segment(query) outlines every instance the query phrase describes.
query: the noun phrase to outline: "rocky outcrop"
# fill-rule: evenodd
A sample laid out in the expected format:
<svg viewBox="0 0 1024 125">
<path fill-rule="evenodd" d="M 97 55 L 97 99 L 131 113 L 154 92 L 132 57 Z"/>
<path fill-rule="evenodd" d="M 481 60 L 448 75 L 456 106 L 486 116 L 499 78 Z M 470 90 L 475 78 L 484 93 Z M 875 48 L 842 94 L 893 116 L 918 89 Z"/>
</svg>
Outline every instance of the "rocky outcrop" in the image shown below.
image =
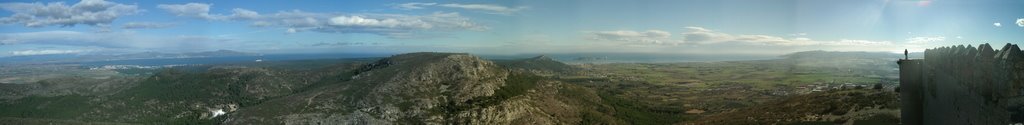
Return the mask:
<svg viewBox="0 0 1024 125">
<path fill-rule="evenodd" d="M 536 98 L 549 98 L 533 92 L 537 86 L 551 86 L 552 82 L 535 80 L 527 74 L 506 69 L 490 61 L 464 53 L 408 53 L 394 56 L 363 66 L 350 81 L 338 83 L 290 96 L 269 101 L 256 106 L 243 108 L 234 114 L 229 114 L 224 123 L 231 124 L 442 124 L 558 124 L 565 121 L 556 120 L 539 108 L 536 104 L 553 104 L 548 102 L 540 102 Z"/>
</svg>

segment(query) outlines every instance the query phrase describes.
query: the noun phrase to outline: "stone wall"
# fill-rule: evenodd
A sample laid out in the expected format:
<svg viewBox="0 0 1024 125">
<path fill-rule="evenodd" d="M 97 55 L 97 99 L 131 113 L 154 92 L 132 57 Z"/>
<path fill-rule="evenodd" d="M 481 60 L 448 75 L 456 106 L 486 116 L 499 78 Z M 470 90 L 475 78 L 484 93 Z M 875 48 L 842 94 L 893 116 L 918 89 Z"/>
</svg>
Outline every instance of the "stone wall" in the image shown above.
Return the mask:
<svg viewBox="0 0 1024 125">
<path fill-rule="evenodd" d="M 1007 44 L 999 50 L 995 50 L 988 44 L 982 44 L 976 48 L 970 45 L 966 46 L 961 45 L 957 46 L 935 48 L 926 50 L 924 59 L 899 60 L 901 75 L 901 93 L 902 109 L 901 117 L 904 124 L 1001 124 L 1024 123 L 1024 78 L 1024 55 L 1016 44 Z"/>
</svg>

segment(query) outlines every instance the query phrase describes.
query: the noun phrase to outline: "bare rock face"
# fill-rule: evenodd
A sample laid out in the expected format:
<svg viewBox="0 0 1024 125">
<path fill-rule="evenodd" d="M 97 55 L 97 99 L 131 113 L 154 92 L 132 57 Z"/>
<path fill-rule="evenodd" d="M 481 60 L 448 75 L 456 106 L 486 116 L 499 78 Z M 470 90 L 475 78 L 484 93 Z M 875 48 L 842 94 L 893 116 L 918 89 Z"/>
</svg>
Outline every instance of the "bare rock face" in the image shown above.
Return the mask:
<svg viewBox="0 0 1024 125">
<path fill-rule="evenodd" d="M 229 114 L 224 123 L 231 124 L 436 124 L 557 124 L 553 118 L 544 117 L 544 112 L 535 106 L 530 94 L 519 91 L 502 90 L 514 85 L 507 84 L 514 73 L 491 62 L 472 55 L 460 53 L 411 53 L 397 55 L 366 65 L 349 81 L 334 84 L 298 94 L 266 102 L 260 105 L 244 108 L 233 114 Z"/>
<path fill-rule="evenodd" d="M 502 71 L 490 61 L 486 61 L 466 54 L 413 53 L 413 54 L 400 55 L 389 58 L 394 65 L 382 69 L 374 70 L 358 75 L 356 81 L 364 80 L 378 82 L 363 99 L 358 101 L 355 106 L 366 112 L 371 112 L 388 121 L 397 121 L 403 118 L 424 118 L 439 117 L 435 115 L 431 115 L 431 111 L 448 102 L 465 102 L 473 98 L 492 95 L 496 89 L 501 86 L 507 73 Z M 432 122 L 443 122 L 436 120 Z"/>
</svg>

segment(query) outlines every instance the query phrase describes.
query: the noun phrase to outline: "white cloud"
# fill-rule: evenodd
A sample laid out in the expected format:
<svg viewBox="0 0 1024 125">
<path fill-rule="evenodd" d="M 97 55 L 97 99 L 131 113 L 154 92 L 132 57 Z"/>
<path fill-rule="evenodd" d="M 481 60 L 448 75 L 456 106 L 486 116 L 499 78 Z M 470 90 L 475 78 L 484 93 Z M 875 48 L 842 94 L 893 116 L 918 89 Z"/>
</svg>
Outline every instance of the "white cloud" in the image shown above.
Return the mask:
<svg viewBox="0 0 1024 125">
<path fill-rule="evenodd" d="M 10 16 L 0 18 L 0 24 L 7 24 L 20 23 L 28 27 L 58 26 L 67 27 L 75 26 L 79 24 L 95 26 L 103 26 L 108 25 L 114 20 L 122 16 L 133 15 L 143 11 L 135 5 L 130 5 L 122 4 L 100 0 L 83 0 L 71 6 L 66 5 L 62 2 L 40 3 L 0 3 L 0 8 L 14 13 Z"/>
<path fill-rule="evenodd" d="M 209 14 L 211 4 L 199 3 L 187 3 L 185 4 L 159 4 L 157 7 L 177 16 L 181 16 L 198 18 L 202 19 L 211 20 L 220 20 L 226 18 L 222 15 Z"/>
<path fill-rule="evenodd" d="M 644 31 L 645 36 L 656 38 L 667 38 L 671 36 L 671 33 L 665 31 L 655 30 L 649 30 L 645 32 Z"/>
<path fill-rule="evenodd" d="M 263 21 L 255 21 L 251 23 L 251 26 L 258 27 L 265 27 L 273 25 L 271 22 Z"/>
<path fill-rule="evenodd" d="M 639 31 L 625 30 L 617 30 L 615 31 L 585 31 L 587 38 L 592 40 L 607 41 L 617 41 L 633 43 L 652 44 L 679 44 L 679 41 L 674 41 L 669 39 L 672 34 L 666 31 L 656 30 Z"/>
<path fill-rule="evenodd" d="M 525 6 L 514 7 L 510 7 L 498 5 L 486 4 L 468 4 L 450 3 L 446 4 L 430 3 L 425 3 L 414 2 L 410 3 L 397 4 L 393 8 L 405 10 L 423 9 L 429 6 L 434 6 L 461 9 L 479 11 L 484 13 L 495 14 L 501 14 L 505 15 L 514 13 L 523 10 L 530 8 Z"/>
<path fill-rule="evenodd" d="M 509 14 L 522 10 L 529 8 L 524 6 L 516 7 L 509 7 L 497 5 L 483 4 L 458 4 L 453 3 L 449 4 L 442 4 L 437 6 L 453 8 L 458 8 L 470 10 L 477 10 L 484 11 L 488 13 L 499 14 Z"/>
<path fill-rule="evenodd" d="M 11 51 L 10 54 L 16 56 L 35 55 L 40 55 L 59 54 L 73 54 L 77 53 L 88 52 L 88 50 L 58 50 L 49 49 L 45 50 L 31 50 L 15 51 Z"/>
<path fill-rule="evenodd" d="M 164 9 L 179 16 L 188 17 L 194 17 L 207 20 L 230 21 L 251 21 L 251 26 L 258 27 L 281 27 L 295 30 L 287 30 L 286 33 L 291 33 L 307 31 L 330 33 L 365 33 L 381 35 L 393 38 L 412 38 L 409 36 L 427 34 L 419 31 L 438 31 L 442 32 L 468 30 L 471 31 L 480 31 L 487 30 L 490 28 L 475 23 L 468 18 L 454 12 L 449 13 L 439 12 L 423 15 L 385 14 L 366 13 L 360 14 L 318 13 L 305 12 L 300 10 L 280 11 L 275 13 L 263 14 L 255 11 L 239 8 L 233 9 L 232 14 L 226 16 L 222 14 L 214 14 L 208 13 L 211 5 L 200 3 L 187 3 L 189 4 L 166 5 L 159 5 Z"/>
<path fill-rule="evenodd" d="M 432 6 L 438 4 L 436 3 L 420 3 L 415 2 L 411 3 L 406 3 L 395 5 L 395 8 L 399 9 L 408 10 L 419 9 L 423 9 L 425 5 L 426 6 Z"/>
<path fill-rule="evenodd" d="M 893 42 L 885 41 L 858 40 L 852 39 L 843 39 L 832 41 L 814 40 L 810 38 L 802 37 L 788 38 L 769 35 L 755 35 L 731 34 L 715 31 L 701 27 L 683 27 L 689 31 L 682 33 L 684 42 L 694 44 L 719 44 L 730 43 L 744 45 L 780 46 L 868 46 L 887 45 L 891 45 Z"/>
<path fill-rule="evenodd" d="M 825 42 L 825 45 L 840 46 L 881 46 L 892 45 L 892 42 L 888 41 L 879 41 L 861 40 L 842 39 L 837 41 Z"/>
<path fill-rule="evenodd" d="M 18 33 L 8 33 L 0 34 L 0 44 L 12 44 L 56 45 L 77 46 L 82 46 L 108 48 L 126 48 L 149 49 L 202 49 L 208 46 L 228 46 L 236 41 L 233 39 L 214 37 L 200 36 L 168 36 L 156 35 L 156 36 L 136 34 L 132 32 L 89 32 L 67 31 L 55 30 L 57 31 L 26 32 Z"/>
<path fill-rule="evenodd" d="M 1019 18 L 1021 19 L 1018 19 L 1015 21 L 1018 26 L 1020 27 L 1024 27 L 1024 18 Z"/>
<path fill-rule="evenodd" d="M 374 45 L 378 45 L 381 43 L 377 42 L 332 42 L 334 43 L 328 42 L 320 42 L 318 43 L 313 44 L 310 46 L 355 46 Z"/>
<path fill-rule="evenodd" d="M 603 31 L 591 32 L 591 34 L 593 34 L 599 37 L 608 38 L 623 38 L 634 37 L 655 38 L 666 38 L 672 35 L 665 31 L 657 30 L 640 31 L 622 30 L 618 30 L 616 31 Z"/>
<path fill-rule="evenodd" d="M 165 28 L 174 26 L 174 24 L 168 23 L 164 23 L 146 22 L 129 22 L 122 25 L 122 28 L 127 29 L 148 29 Z"/>
<path fill-rule="evenodd" d="M 937 41 L 943 41 L 947 38 L 940 36 L 936 36 L 932 37 L 914 37 L 906 39 L 907 43 L 914 44 L 922 44 Z"/>
<path fill-rule="evenodd" d="M 290 33 L 288 34 L 293 33 L 297 33 L 298 31 L 294 28 L 288 28 L 286 31 L 286 33 Z"/>
<path fill-rule="evenodd" d="M 232 17 L 236 19 L 242 19 L 249 20 L 256 19 L 262 17 L 258 12 L 253 11 L 245 9 L 240 8 L 236 8 L 232 10 L 233 12 Z"/>
<path fill-rule="evenodd" d="M 751 43 L 759 45 L 764 45 L 787 46 L 792 46 L 813 45 L 820 43 L 817 41 L 813 41 L 808 38 L 797 38 L 789 39 L 781 37 L 776 36 L 762 35 L 735 35 L 732 41 Z"/>
<path fill-rule="evenodd" d="M 992 24 L 996 27 L 1001 27 L 1001 23 L 994 23 Z"/>
<path fill-rule="evenodd" d="M 333 26 L 356 27 L 372 27 L 391 28 L 414 29 L 427 29 L 432 27 L 432 25 L 415 18 L 406 18 L 403 20 L 399 20 L 403 18 L 386 18 L 378 19 L 364 18 L 360 16 L 338 16 L 329 19 L 328 24 Z"/>
<path fill-rule="evenodd" d="M 787 46 L 806 45 L 810 45 L 817 44 L 817 41 L 813 41 L 808 38 L 797 38 L 789 39 L 781 37 L 776 36 L 764 35 L 736 35 L 719 32 L 708 29 L 701 27 L 683 27 L 688 30 L 688 32 L 680 33 L 684 36 L 684 41 L 688 43 L 701 44 L 711 44 L 729 42 L 735 42 L 750 43 L 760 45 L 776 45 Z"/>
<path fill-rule="evenodd" d="M 394 38 L 413 38 L 409 37 L 418 31 L 452 31 L 463 30 L 480 31 L 490 29 L 472 22 L 468 18 L 464 17 L 457 13 L 447 13 L 437 12 L 429 15 L 412 15 L 380 14 L 347 15 L 333 16 L 327 19 L 307 18 L 303 21 L 289 21 L 286 19 L 280 24 L 289 26 L 293 28 L 319 32 L 336 33 L 367 33 L 388 36 Z"/>
<path fill-rule="evenodd" d="M 727 38 L 732 37 L 727 34 L 716 32 L 700 27 L 684 27 L 685 30 L 686 28 L 689 32 L 680 33 L 684 36 L 684 41 L 689 42 L 700 44 L 704 44 L 724 41 L 727 40 L 722 38 Z"/>
</svg>

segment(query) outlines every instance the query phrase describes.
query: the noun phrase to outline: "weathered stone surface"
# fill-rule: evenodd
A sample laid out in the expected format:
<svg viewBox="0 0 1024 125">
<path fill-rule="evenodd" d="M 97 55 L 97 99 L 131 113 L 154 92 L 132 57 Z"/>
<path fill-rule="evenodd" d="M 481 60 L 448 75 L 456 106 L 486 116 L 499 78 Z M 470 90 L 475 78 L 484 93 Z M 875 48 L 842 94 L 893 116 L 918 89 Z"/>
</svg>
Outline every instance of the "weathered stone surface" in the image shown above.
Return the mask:
<svg viewBox="0 0 1024 125">
<path fill-rule="evenodd" d="M 901 76 L 920 76 L 918 77 L 901 77 L 901 87 L 914 87 L 901 89 L 914 91 L 904 91 L 901 97 L 904 102 L 904 123 L 911 124 L 1007 124 L 1024 122 L 1024 95 L 1021 94 L 1024 89 L 1024 67 L 1020 60 L 1024 60 L 1024 54 L 1016 44 L 1006 44 L 999 50 L 992 50 L 990 44 L 981 44 L 976 48 L 963 45 L 930 49 L 925 50 L 925 59 L 917 60 L 901 60 Z M 906 70 L 906 67 L 919 67 L 914 70 Z"/>
<path fill-rule="evenodd" d="M 988 43 L 984 44 L 983 43 L 980 47 L 979 45 L 979 55 L 977 55 L 979 59 L 986 57 L 994 57 L 995 53 L 995 52 Z"/>
</svg>

